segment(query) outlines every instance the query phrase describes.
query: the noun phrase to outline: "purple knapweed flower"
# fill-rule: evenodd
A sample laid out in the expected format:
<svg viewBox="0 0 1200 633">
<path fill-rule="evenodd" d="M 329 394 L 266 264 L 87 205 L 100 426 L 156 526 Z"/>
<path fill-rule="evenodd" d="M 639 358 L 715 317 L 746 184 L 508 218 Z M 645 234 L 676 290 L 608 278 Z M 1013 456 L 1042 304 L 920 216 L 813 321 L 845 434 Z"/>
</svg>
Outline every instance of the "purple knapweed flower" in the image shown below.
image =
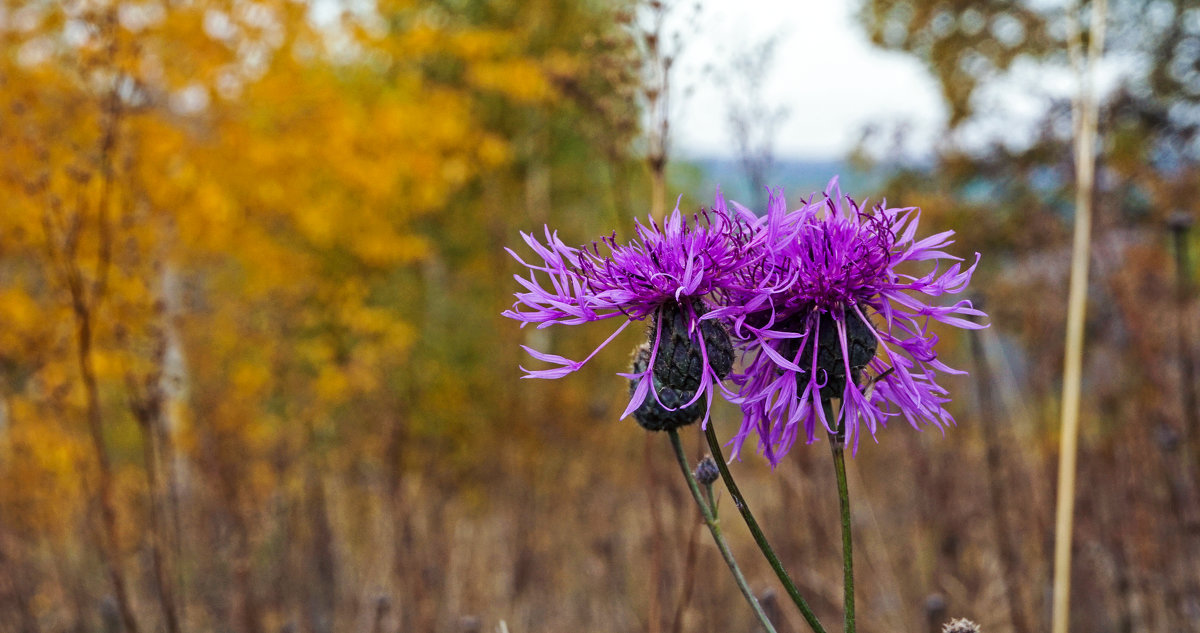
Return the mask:
<svg viewBox="0 0 1200 633">
<path fill-rule="evenodd" d="M 526 378 L 560 378 L 579 369 L 631 323 L 650 318 L 648 351 L 639 352 L 632 372 L 619 374 L 632 380 L 631 399 L 621 418 L 637 411 L 638 422 L 656 431 L 694 421 L 700 414 L 690 415 L 702 401 L 706 420 L 714 391 L 732 368 L 733 352 L 725 327 L 711 311 L 736 285 L 736 273 L 747 264 L 746 227 L 729 214 L 719 193 L 714 208 L 688 219 L 677 208 L 663 222 L 635 223 L 636 238 L 627 244 L 617 244 L 615 233 L 586 249 L 567 246 L 546 226 L 544 245 L 531 235 L 521 235 L 539 259 L 529 264 L 509 248 L 508 253 L 529 270 L 528 277 L 514 276 L 526 291 L 516 293 L 516 302 L 503 316 L 542 328 L 557 324 L 574 325 L 616 318 L 624 323 L 581 362 L 521 346 L 533 357 L 559 367 L 531 370 L 522 367 Z M 662 421 L 646 424 L 640 409 L 650 393 L 662 412 L 689 411 L 688 415 L 661 417 Z M 686 422 L 666 421 L 687 416 Z"/>
<path fill-rule="evenodd" d="M 737 208 L 744 221 L 753 223 L 754 239 L 746 246 L 764 257 L 754 269 L 755 283 L 741 286 L 750 290 L 734 293 L 716 314 L 732 319 L 731 332 L 743 352 L 744 370 L 732 376 L 745 419 L 732 441 L 735 456 L 752 433 L 758 436 L 760 452 L 775 466 L 800 436 L 810 443 L 815 440 L 818 421 L 830 434 L 839 430 L 847 446 L 858 447 L 860 421 L 872 435 L 889 418 L 900 414 L 916 428 L 921 421 L 940 427 L 954 421 L 944 407 L 947 392 L 936 383 L 938 372 L 959 373 L 937 359 L 937 336 L 928 330 L 931 321 L 968 329 L 985 327 L 965 317 L 986 316 L 964 299 L 944 308 L 930 305 L 919 299 L 964 291 L 978 262 L 963 270 L 958 259 L 940 250 L 952 243 L 950 230 L 916 241 L 919 209 L 878 206 L 868 213 L 850 198 L 842 196 L 835 177 L 819 202 L 811 199 L 798 209 L 789 212 L 781 190 L 771 193 L 767 215 L 757 218 L 746 208 Z M 900 271 L 917 262 L 934 262 L 933 269 L 918 277 Z M 822 400 L 840 399 L 839 420 L 827 419 Z M 938 264 L 944 260 L 955 262 L 939 274 Z"/>
</svg>

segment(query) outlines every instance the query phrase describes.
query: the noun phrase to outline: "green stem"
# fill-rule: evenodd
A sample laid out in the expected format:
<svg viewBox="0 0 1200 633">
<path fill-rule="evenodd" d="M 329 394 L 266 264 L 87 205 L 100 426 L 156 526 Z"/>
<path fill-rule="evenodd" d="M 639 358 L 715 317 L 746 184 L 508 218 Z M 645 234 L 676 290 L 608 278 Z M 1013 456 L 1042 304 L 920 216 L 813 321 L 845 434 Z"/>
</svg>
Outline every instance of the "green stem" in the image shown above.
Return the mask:
<svg viewBox="0 0 1200 633">
<path fill-rule="evenodd" d="M 778 633 L 766 615 L 737 564 L 723 536 L 721 529 L 708 505 L 704 499 L 699 486 L 693 475 L 676 429 L 669 429 L 668 432 L 677 460 L 686 479 L 690 490 L 717 545 L 723 558 L 730 569 L 739 588 L 767 633 Z"/>
<path fill-rule="evenodd" d="M 710 484 L 703 484 L 704 492 L 704 496 L 710 509 L 714 519 L 719 521 L 719 515 L 711 482 Z"/>
<path fill-rule="evenodd" d="M 854 633 L 856 629 L 855 614 L 853 564 L 850 507 L 845 465 L 844 449 L 845 437 L 845 420 L 838 422 L 835 432 L 830 434 L 830 441 L 836 475 L 839 500 L 842 537 L 844 588 L 844 633 Z M 822 403 L 827 419 L 833 420 L 830 399 L 823 399 Z"/>
<path fill-rule="evenodd" d="M 741 514 L 755 541 L 790 597 L 800 611 L 814 633 L 826 633 L 820 622 L 800 593 L 765 536 L 729 470 L 722 452 L 721 445 L 715 433 L 714 425 L 710 419 L 706 429 L 706 436 L 710 450 L 718 467 L 722 478 L 733 499 L 734 504 Z"/>
</svg>

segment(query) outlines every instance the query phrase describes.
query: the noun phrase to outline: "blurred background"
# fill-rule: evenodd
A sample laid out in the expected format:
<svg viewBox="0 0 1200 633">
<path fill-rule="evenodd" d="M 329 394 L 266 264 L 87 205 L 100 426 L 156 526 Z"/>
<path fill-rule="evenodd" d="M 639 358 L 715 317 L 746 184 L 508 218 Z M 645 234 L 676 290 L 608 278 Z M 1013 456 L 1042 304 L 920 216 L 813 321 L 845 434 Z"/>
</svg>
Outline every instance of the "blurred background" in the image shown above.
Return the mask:
<svg viewBox="0 0 1200 633">
<path fill-rule="evenodd" d="M 764 186 L 783 186 L 796 202 L 839 174 L 846 192 L 924 209 L 922 232 L 958 231 L 957 255 L 983 254 L 972 290 L 993 324 L 978 334 L 942 331 L 943 359 L 971 375 L 948 381 L 958 426 L 943 433 L 893 424 L 851 460 L 861 631 L 932 631 L 950 617 L 971 617 L 991 633 L 1047 630 L 1058 420 L 1074 178 L 1066 6 L 1053 0 L 865 0 L 837 3 L 527 0 L 99 0 L 0 2 L 0 632 L 235 632 L 558 631 L 755 631 L 755 625 L 702 526 L 663 438 L 617 419 L 629 392 L 619 377 L 640 334 L 634 327 L 579 373 L 558 381 L 519 381 L 520 344 L 579 359 L 609 334 L 607 327 L 531 331 L 499 316 L 511 303 L 517 264 L 501 249 L 549 223 L 569 243 L 585 243 L 681 198 L 687 212 L 709 203 L 717 188 L 750 206 L 762 205 Z M 1074 561 L 1074 629 L 1093 632 L 1200 631 L 1200 524 L 1195 231 L 1200 176 L 1200 8 L 1189 0 L 1111 0 L 1109 39 L 1099 70 L 1100 134 Z M 827 449 L 798 446 L 774 472 L 751 453 L 733 468 L 765 529 L 823 621 L 838 629 L 841 579 L 833 476 Z M 725 497 L 725 528 L 754 588 L 779 604 L 783 631 L 803 628 Z M 713 414 L 721 436 L 737 427 L 736 409 L 723 405 Z M 684 439 L 699 458 L 702 439 L 690 429 Z"/>
</svg>

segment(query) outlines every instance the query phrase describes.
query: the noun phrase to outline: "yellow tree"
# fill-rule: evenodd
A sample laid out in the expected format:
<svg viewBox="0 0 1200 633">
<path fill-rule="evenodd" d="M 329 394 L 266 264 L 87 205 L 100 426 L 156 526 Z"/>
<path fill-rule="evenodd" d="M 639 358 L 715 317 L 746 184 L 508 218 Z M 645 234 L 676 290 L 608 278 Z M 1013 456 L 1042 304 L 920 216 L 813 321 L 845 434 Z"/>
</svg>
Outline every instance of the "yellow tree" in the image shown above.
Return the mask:
<svg viewBox="0 0 1200 633">
<path fill-rule="evenodd" d="M 263 604 L 273 590 L 251 563 L 273 539 L 295 537 L 312 555 L 280 552 L 271 571 L 285 578 L 290 565 L 305 573 L 301 588 L 316 606 L 302 611 L 306 630 L 330 630 L 337 613 L 336 559 L 327 504 L 331 473 L 353 471 L 365 455 L 383 467 L 390 491 L 369 506 L 397 506 L 402 457 L 423 360 L 412 358 L 425 324 L 420 301 L 433 306 L 455 239 L 476 241 L 508 223 L 503 212 L 477 193 L 484 186 L 510 197 L 528 182 L 506 170 L 529 151 L 530 125 L 513 129 L 512 117 L 543 122 L 559 103 L 579 105 L 599 125 L 587 133 L 598 139 L 612 119 L 594 98 L 607 84 L 578 49 L 583 36 L 607 18 L 605 10 L 532 5 L 515 13 L 481 2 L 466 17 L 432 3 L 388 3 L 357 13 L 321 15 L 322 6 L 283 1 L 113 2 L 7 4 L 0 39 L 0 320 L 0 560 L 16 559 L 31 593 L 70 595 L 69 600 L 17 600 L 22 604 L 70 604 L 71 618 L 86 618 L 91 554 L 98 554 L 124 630 L 234 627 L 252 632 L 285 618 L 297 605 Z M 461 307 L 474 318 L 498 313 L 495 254 L 470 262 L 489 292 Z M 421 396 L 431 410 L 451 399 L 441 391 Z M 151 563 L 144 583 L 131 559 L 144 553 Z M 21 610 L 33 628 L 44 614 L 45 605 Z M 405 280 L 415 275 L 425 281 L 419 295 Z M 446 377 L 453 359 L 433 359 Z M 289 520 L 289 508 L 301 508 L 304 520 Z"/>
</svg>

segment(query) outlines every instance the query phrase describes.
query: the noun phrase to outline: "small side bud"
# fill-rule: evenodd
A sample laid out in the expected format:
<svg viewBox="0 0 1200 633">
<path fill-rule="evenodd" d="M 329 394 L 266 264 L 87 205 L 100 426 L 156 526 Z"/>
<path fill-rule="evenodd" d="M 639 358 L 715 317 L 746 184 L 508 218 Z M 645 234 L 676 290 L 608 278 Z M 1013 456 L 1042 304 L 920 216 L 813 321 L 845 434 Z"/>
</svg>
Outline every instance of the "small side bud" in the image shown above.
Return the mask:
<svg viewBox="0 0 1200 633">
<path fill-rule="evenodd" d="M 695 468 L 694 475 L 698 482 L 703 485 L 711 485 L 717 480 L 720 474 L 718 466 L 711 455 L 705 455 Z"/>
</svg>

